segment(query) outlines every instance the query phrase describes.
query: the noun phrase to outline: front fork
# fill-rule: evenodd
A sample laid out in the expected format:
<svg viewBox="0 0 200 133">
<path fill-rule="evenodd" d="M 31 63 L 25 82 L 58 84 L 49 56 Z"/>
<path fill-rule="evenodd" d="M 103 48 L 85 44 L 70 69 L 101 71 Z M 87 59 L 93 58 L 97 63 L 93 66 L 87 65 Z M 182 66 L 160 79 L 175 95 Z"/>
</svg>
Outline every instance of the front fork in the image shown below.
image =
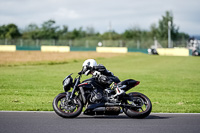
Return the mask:
<svg viewBox="0 0 200 133">
<path fill-rule="evenodd" d="M 80 77 L 78 77 L 76 81 L 71 94 L 69 98 L 71 100 L 73 97 L 75 93 L 75 91 L 80 80 Z M 67 92 L 66 91 L 66 93 L 67 93 Z M 66 94 L 66 96 L 67 96 L 67 95 Z"/>
<path fill-rule="evenodd" d="M 66 100 L 69 101 L 70 99 L 71 93 L 69 92 L 65 92 L 66 94 Z"/>
</svg>

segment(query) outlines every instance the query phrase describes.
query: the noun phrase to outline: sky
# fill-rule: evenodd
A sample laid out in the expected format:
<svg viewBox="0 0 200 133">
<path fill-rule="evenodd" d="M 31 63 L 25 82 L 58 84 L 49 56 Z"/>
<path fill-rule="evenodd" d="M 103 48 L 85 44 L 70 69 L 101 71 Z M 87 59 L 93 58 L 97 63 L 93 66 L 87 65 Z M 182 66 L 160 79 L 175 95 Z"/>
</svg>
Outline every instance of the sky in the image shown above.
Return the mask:
<svg viewBox="0 0 200 133">
<path fill-rule="evenodd" d="M 44 22 L 52 19 L 56 21 L 56 25 L 60 26 L 67 25 L 70 30 L 81 27 L 85 28 L 88 27 L 92 27 L 98 32 L 102 33 L 108 31 L 110 28 L 114 30 L 119 33 L 121 33 L 128 29 L 135 27 L 138 27 L 143 30 L 149 30 L 152 23 L 158 24 L 158 21 L 164 16 L 166 11 L 171 11 L 173 14 L 175 26 L 179 27 L 179 32 L 183 32 L 187 33 L 191 35 L 200 35 L 200 0 L 0 0 L 0 25 L 12 23 L 16 24 L 19 28 L 23 29 L 29 25 L 33 23 L 39 26 Z"/>
</svg>

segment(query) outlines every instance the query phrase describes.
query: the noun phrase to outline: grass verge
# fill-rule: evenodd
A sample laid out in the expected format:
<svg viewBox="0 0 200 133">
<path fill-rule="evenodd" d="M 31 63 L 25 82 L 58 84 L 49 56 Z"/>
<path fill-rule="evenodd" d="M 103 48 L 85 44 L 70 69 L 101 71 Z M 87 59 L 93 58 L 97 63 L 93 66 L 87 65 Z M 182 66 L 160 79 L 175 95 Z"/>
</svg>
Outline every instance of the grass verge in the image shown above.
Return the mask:
<svg viewBox="0 0 200 133">
<path fill-rule="evenodd" d="M 170 112 L 183 113 L 200 113 L 200 70 L 199 68 L 200 62 L 198 57 L 176 57 L 158 56 L 154 56 L 139 54 L 128 54 L 120 57 L 102 58 L 98 58 L 96 59 L 98 63 L 103 64 L 111 71 L 122 80 L 132 78 L 141 81 L 141 84 L 128 92 L 134 91 L 143 93 L 151 99 L 153 106 L 153 112 L 165 112 L 172 113 Z M 80 71 L 83 61 L 83 60 L 72 61 L 65 63 L 60 63 L 52 62 L 51 64 L 45 63 L 34 65 L 30 64 L 13 66 L 0 66 L 0 110 L 46 111 L 52 111 L 52 101 L 57 94 L 62 92 L 62 81 L 68 74 L 73 73 L 75 78 L 75 73 Z M 90 78 L 85 76 L 83 79 Z"/>
</svg>

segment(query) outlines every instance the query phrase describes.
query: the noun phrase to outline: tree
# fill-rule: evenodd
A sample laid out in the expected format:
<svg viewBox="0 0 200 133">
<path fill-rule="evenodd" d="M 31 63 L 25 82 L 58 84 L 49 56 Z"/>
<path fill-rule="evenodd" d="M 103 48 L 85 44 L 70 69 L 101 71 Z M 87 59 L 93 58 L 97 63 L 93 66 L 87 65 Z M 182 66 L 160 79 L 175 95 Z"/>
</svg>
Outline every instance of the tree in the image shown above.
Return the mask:
<svg viewBox="0 0 200 133">
<path fill-rule="evenodd" d="M 86 31 L 87 36 L 94 36 L 96 33 L 94 27 L 88 27 L 87 26 Z"/>
<path fill-rule="evenodd" d="M 113 30 L 114 31 L 111 31 L 105 32 L 101 35 L 102 39 L 111 40 L 115 40 L 120 39 L 120 34 L 119 34 Z"/>
<path fill-rule="evenodd" d="M 151 30 L 151 35 L 154 37 L 156 37 L 163 40 L 167 40 L 168 36 L 168 23 L 170 20 L 171 24 L 171 36 L 172 40 L 176 40 L 177 38 L 179 27 L 177 27 L 174 23 L 173 19 L 173 15 L 172 12 L 168 11 L 167 10 L 164 17 L 163 15 L 161 21 L 160 19 L 158 23 L 158 27 L 157 28 L 156 24 L 152 24 L 150 28 Z"/>
<path fill-rule="evenodd" d="M 15 39 L 20 37 L 21 35 L 18 28 L 15 24 L 9 24 L 7 25 L 7 29 L 6 38 L 9 39 Z"/>
<path fill-rule="evenodd" d="M 191 37 L 187 34 L 182 32 L 177 35 L 177 39 L 182 40 L 187 40 Z"/>
<path fill-rule="evenodd" d="M 158 31 L 157 25 L 154 23 L 152 25 L 151 23 L 150 30 L 150 34 L 151 38 L 158 37 L 159 36 Z"/>
<path fill-rule="evenodd" d="M 41 32 L 39 32 L 39 37 L 42 39 L 58 39 L 58 36 L 57 31 L 59 28 L 59 26 L 54 26 L 56 22 L 53 20 L 49 20 L 43 23 L 41 28 Z"/>
<path fill-rule="evenodd" d="M 23 32 L 23 36 L 21 36 L 25 39 L 39 39 L 40 38 L 39 35 L 40 30 L 38 26 L 35 24 L 29 24 L 25 29 Z"/>
<path fill-rule="evenodd" d="M 72 31 L 67 33 L 67 38 L 70 39 L 78 39 L 86 37 L 86 33 L 81 26 L 79 29 L 76 29 L 76 28 Z"/>
<path fill-rule="evenodd" d="M 68 26 L 64 25 L 62 26 L 64 27 L 57 32 L 61 35 L 64 35 L 68 33 Z"/>
<path fill-rule="evenodd" d="M 128 30 L 125 30 L 124 34 L 123 32 L 123 37 L 127 39 L 141 40 L 141 38 L 142 32 L 138 26 L 134 26 L 136 27 L 129 28 Z"/>
<path fill-rule="evenodd" d="M 15 39 L 20 37 L 21 35 L 18 28 L 15 24 L 10 24 L 6 25 L 0 26 L 0 38 L 5 39 Z"/>
<path fill-rule="evenodd" d="M 0 39 L 5 39 L 6 37 L 5 38 L 7 30 L 5 29 L 7 29 L 6 26 L 7 25 L 4 25 L 0 26 Z"/>
</svg>

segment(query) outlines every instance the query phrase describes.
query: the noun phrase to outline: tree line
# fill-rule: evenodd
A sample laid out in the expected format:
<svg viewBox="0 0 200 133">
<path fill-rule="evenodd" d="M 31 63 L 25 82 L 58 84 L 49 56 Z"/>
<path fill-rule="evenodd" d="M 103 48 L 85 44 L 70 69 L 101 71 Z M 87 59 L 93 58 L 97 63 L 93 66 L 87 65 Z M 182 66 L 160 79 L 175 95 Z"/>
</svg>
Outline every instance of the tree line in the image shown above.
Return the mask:
<svg viewBox="0 0 200 133">
<path fill-rule="evenodd" d="M 108 31 L 101 34 L 98 32 L 92 27 L 88 27 L 84 29 L 83 27 L 77 28 L 75 28 L 71 31 L 69 31 L 69 27 L 66 25 L 61 26 L 56 25 L 56 21 L 54 20 L 49 20 L 44 22 L 39 26 L 35 24 L 29 24 L 26 28 L 19 30 L 18 26 L 14 24 L 1 25 L 0 28 L 0 39 L 16 39 L 20 38 L 25 39 L 53 39 L 57 40 L 62 39 L 70 39 L 70 40 L 86 38 L 84 39 L 112 40 L 129 39 L 130 39 L 142 41 L 140 40 L 146 40 L 150 39 L 151 40 L 155 38 L 158 40 L 167 40 L 168 36 L 168 21 L 172 22 L 171 23 L 171 37 L 173 41 L 181 40 L 185 40 L 189 39 L 189 35 L 186 33 L 179 32 L 179 27 L 174 24 L 172 12 L 166 10 L 165 15 L 163 15 L 161 19 L 159 19 L 158 23 L 155 23 L 150 26 L 150 30 L 143 30 L 139 27 L 135 26 L 127 29 L 122 33 L 120 34 L 116 32 L 113 30 Z"/>
</svg>

